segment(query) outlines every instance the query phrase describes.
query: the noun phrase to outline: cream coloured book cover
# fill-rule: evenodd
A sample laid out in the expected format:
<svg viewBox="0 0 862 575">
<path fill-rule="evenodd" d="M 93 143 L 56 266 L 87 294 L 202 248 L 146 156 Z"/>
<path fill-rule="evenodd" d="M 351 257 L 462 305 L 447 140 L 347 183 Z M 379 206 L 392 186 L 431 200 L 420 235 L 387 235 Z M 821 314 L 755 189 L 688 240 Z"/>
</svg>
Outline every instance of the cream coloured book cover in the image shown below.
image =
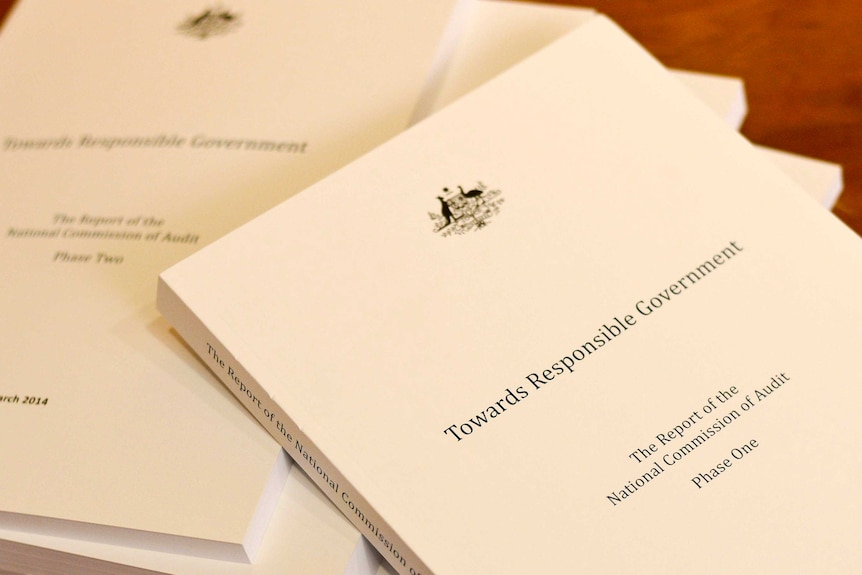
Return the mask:
<svg viewBox="0 0 862 575">
<path fill-rule="evenodd" d="M 433 74 L 445 44 L 454 3 L 375 0 L 364 4 L 237 1 L 215 7 L 199 2 L 23 1 L 15 8 L 0 36 L 0 230 L 0 265 L 6 274 L 0 294 L 0 361 L 5 373 L 0 388 L 0 451 L 7 455 L 0 471 L 0 524 L 2 528 L 237 561 L 252 558 L 284 484 L 287 466 L 280 448 L 178 340 L 156 310 L 152 297 L 158 272 L 405 128 L 434 83 Z"/>
<path fill-rule="evenodd" d="M 599 569 L 615 573 L 844 573 L 860 566 L 860 500 L 847 496 L 859 471 L 858 370 L 853 361 L 862 338 L 862 248 L 859 239 L 699 102 L 608 19 L 599 17 L 389 143 L 161 274 L 159 308 L 200 355 L 400 573 L 518 573 L 535 570 Z"/>
</svg>

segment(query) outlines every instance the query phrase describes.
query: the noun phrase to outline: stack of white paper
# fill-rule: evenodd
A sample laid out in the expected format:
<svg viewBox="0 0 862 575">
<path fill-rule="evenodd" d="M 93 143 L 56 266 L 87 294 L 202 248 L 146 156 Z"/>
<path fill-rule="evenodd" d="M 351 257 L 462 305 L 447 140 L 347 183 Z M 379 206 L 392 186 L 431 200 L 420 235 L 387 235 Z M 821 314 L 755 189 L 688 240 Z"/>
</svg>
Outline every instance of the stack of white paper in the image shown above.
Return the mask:
<svg viewBox="0 0 862 575">
<path fill-rule="evenodd" d="M 159 308 L 191 346 L 399 573 L 512 573 L 598 569 L 616 573 L 724 572 L 842 573 L 862 565 L 858 541 L 860 504 L 846 496 L 860 470 L 855 454 L 862 431 L 853 410 L 859 399 L 854 352 L 862 341 L 862 246 L 855 235 L 808 197 L 795 182 L 731 129 L 607 18 L 597 15 L 570 34 L 360 159 L 161 274 Z M 218 282 L 220 267 L 232 270 L 232 282 Z"/>
<path fill-rule="evenodd" d="M 289 465 L 281 449 L 240 407 L 173 333 L 154 307 L 156 273 L 404 129 L 433 88 L 447 44 L 454 2 L 378 0 L 348 6 L 341 2 L 273 3 L 244 0 L 213 8 L 196 1 L 119 2 L 100 0 L 77 2 L 24 0 L 13 10 L 0 37 L 0 167 L 0 265 L 5 272 L 0 298 L 0 361 L 5 373 L 0 389 L 0 449 L 6 456 L 0 471 L 0 527 L 10 533 L 33 534 L 246 564 L 256 559 L 268 522 L 284 489 Z M 0 556 L 0 568 L 10 568 L 11 551 Z"/>
</svg>

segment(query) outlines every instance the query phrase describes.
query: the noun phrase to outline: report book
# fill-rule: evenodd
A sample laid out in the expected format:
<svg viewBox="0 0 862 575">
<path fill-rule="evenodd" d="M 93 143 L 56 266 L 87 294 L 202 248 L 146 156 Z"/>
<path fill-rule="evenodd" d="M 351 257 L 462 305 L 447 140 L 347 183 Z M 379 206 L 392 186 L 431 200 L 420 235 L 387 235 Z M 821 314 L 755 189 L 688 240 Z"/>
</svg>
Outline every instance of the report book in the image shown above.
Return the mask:
<svg viewBox="0 0 862 575">
<path fill-rule="evenodd" d="M 0 451 L 6 455 L 0 470 L 0 528 L 242 562 L 252 560 L 284 484 L 288 466 L 281 449 L 236 403 L 200 361 L 180 343 L 155 308 L 153 297 L 158 272 L 406 128 L 436 84 L 436 72 L 451 41 L 454 2 L 379 0 L 360 4 L 238 1 L 217 5 L 196 1 L 23 1 L 17 5 L 0 34 L 0 263 L 5 275 L 0 296 L 0 365 Z"/>
<path fill-rule="evenodd" d="M 512 573 L 590 569 L 616 573 L 844 573 L 860 568 L 860 500 L 851 496 L 859 471 L 859 371 L 853 361 L 862 342 L 862 248 L 859 239 L 715 115 L 604 16 L 597 18 L 372 152 L 161 274 L 158 307 L 182 336 L 399 573 Z"/>
<path fill-rule="evenodd" d="M 455 41 L 455 47 L 441 75 L 441 82 L 432 101 L 431 111 L 436 111 L 586 22 L 598 13 L 594 9 L 507 0 L 477 0 L 464 6 L 462 32 Z M 693 90 L 709 106 L 729 123 L 738 129 L 744 120 L 747 110 L 743 81 L 739 78 L 691 71 L 674 70 L 675 76 Z"/>
</svg>

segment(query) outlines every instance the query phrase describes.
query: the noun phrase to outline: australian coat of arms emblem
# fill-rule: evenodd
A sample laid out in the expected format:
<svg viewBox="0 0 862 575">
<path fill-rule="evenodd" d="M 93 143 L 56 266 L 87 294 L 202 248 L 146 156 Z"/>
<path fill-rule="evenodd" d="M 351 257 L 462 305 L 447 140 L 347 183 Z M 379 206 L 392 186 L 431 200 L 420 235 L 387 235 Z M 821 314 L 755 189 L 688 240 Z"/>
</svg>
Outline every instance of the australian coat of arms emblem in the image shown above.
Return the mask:
<svg viewBox="0 0 862 575">
<path fill-rule="evenodd" d="M 497 189 L 490 189 L 480 181 L 474 186 L 469 186 L 466 191 L 463 186 L 459 185 L 454 189 L 444 187 L 441 194 L 437 196 L 438 203 L 436 211 L 428 213 L 434 225 L 433 231 L 445 237 L 479 230 L 487 226 L 491 219 L 500 212 L 500 207 L 504 202 L 501 191 Z"/>
<path fill-rule="evenodd" d="M 223 8 L 208 8 L 195 15 L 189 17 L 180 24 L 179 30 L 188 35 L 204 40 L 211 36 L 227 34 L 232 31 L 240 25 L 240 19 L 239 14 Z"/>
</svg>

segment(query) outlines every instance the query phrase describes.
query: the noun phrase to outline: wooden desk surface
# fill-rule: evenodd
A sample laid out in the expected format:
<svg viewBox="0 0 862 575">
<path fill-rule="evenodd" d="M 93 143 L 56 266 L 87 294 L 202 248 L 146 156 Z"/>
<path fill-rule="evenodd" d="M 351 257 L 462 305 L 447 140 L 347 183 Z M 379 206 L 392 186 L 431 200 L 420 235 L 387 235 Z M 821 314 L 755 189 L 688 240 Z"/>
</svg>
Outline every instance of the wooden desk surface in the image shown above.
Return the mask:
<svg viewBox="0 0 862 575">
<path fill-rule="evenodd" d="M 819 0 L 795 0 L 792 5 L 776 0 L 661 0 L 629 0 L 625 2 L 614 0 L 550 0 L 558 4 L 589 5 L 609 15 L 665 64 L 672 67 L 742 77 L 745 82 L 750 112 L 741 131 L 755 143 L 839 163 L 844 167 L 845 189 L 834 210 L 835 214 L 862 236 L 862 36 L 858 22 L 862 12 L 857 0 L 836 0 L 826 3 Z M 0 0 L 0 21 L 4 20 L 14 0 Z"/>
</svg>

